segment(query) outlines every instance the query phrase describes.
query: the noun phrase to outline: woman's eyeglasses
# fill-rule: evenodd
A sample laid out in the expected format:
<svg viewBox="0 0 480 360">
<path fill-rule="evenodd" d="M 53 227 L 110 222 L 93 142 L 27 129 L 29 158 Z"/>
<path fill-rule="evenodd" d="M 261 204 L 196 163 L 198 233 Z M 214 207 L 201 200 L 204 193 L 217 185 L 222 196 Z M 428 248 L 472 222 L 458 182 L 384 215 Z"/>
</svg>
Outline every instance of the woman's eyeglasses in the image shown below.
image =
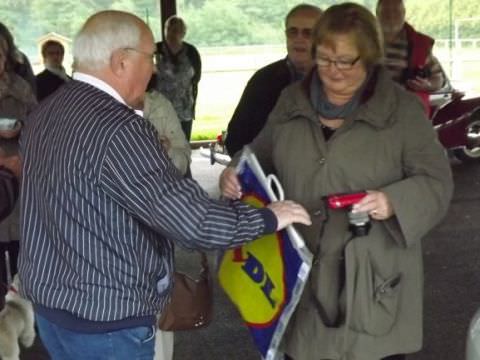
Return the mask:
<svg viewBox="0 0 480 360">
<path fill-rule="evenodd" d="M 356 63 L 360 60 L 360 56 L 359 56 L 352 60 L 345 59 L 333 60 L 332 60 L 326 57 L 317 57 L 315 61 L 316 61 L 316 64 L 320 67 L 328 67 L 332 64 L 339 70 L 349 70 L 353 68 Z"/>
</svg>

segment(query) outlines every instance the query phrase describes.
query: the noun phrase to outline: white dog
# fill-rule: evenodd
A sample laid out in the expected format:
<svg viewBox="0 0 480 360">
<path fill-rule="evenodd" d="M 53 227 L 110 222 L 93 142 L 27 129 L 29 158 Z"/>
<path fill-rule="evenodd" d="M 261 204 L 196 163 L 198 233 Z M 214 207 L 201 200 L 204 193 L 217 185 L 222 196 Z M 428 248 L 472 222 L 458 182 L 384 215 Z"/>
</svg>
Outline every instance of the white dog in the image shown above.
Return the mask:
<svg viewBox="0 0 480 360">
<path fill-rule="evenodd" d="M 35 339 L 34 318 L 32 304 L 27 300 L 21 297 L 18 293 L 18 285 L 19 283 L 18 276 L 15 276 L 12 284 L 6 296 L 6 301 L 4 309 L 0 313 L 0 358 L 3 360 L 19 360 L 20 352 L 19 342 L 26 347 L 31 347 Z"/>
</svg>

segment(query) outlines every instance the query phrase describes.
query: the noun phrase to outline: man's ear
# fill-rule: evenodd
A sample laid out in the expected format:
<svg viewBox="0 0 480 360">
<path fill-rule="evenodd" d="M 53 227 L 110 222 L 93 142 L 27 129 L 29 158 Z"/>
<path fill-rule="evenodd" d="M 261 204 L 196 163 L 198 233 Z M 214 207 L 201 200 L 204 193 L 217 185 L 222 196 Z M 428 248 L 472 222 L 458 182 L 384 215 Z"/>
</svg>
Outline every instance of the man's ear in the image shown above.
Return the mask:
<svg viewBox="0 0 480 360">
<path fill-rule="evenodd" d="M 112 73 L 118 76 L 123 74 L 126 68 L 127 64 L 127 56 L 128 58 L 127 51 L 126 51 L 122 49 L 116 49 L 112 54 L 110 60 L 110 65 Z"/>
</svg>

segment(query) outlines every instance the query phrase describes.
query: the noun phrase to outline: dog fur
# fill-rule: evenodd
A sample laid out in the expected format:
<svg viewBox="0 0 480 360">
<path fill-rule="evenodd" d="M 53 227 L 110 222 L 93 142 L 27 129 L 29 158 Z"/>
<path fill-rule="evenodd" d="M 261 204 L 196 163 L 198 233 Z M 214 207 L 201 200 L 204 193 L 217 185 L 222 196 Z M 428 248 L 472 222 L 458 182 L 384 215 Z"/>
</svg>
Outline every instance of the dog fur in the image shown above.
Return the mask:
<svg viewBox="0 0 480 360">
<path fill-rule="evenodd" d="M 35 339 L 34 318 L 32 304 L 27 300 L 21 297 L 17 292 L 19 283 L 18 276 L 15 276 L 11 287 L 16 290 L 11 290 L 7 293 L 5 306 L 0 313 L 0 359 L 5 360 L 18 360 L 20 357 L 20 349 L 19 342 L 26 347 L 31 347 Z"/>
</svg>

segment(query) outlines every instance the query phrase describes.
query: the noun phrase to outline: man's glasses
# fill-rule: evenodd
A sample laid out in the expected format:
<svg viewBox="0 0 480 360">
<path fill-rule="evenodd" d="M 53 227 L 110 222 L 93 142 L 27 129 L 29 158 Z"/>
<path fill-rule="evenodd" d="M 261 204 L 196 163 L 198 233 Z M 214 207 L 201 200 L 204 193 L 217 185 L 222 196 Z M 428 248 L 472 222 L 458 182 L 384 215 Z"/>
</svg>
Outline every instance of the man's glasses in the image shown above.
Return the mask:
<svg viewBox="0 0 480 360">
<path fill-rule="evenodd" d="M 123 50 L 128 51 L 133 51 L 143 55 L 150 59 L 155 66 L 156 64 L 156 53 L 150 53 L 134 48 L 126 47 L 128 48 L 123 48 Z"/>
<path fill-rule="evenodd" d="M 292 39 L 301 36 L 306 39 L 310 39 L 312 36 L 312 28 L 304 28 L 290 27 L 285 30 L 285 31 L 287 38 Z"/>
<path fill-rule="evenodd" d="M 329 67 L 332 63 L 339 70 L 349 70 L 353 68 L 356 63 L 360 60 L 360 56 L 359 56 L 352 60 L 344 59 L 336 60 L 332 60 L 326 57 L 317 57 L 315 61 L 316 61 L 316 64 L 320 67 Z"/>
</svg>

